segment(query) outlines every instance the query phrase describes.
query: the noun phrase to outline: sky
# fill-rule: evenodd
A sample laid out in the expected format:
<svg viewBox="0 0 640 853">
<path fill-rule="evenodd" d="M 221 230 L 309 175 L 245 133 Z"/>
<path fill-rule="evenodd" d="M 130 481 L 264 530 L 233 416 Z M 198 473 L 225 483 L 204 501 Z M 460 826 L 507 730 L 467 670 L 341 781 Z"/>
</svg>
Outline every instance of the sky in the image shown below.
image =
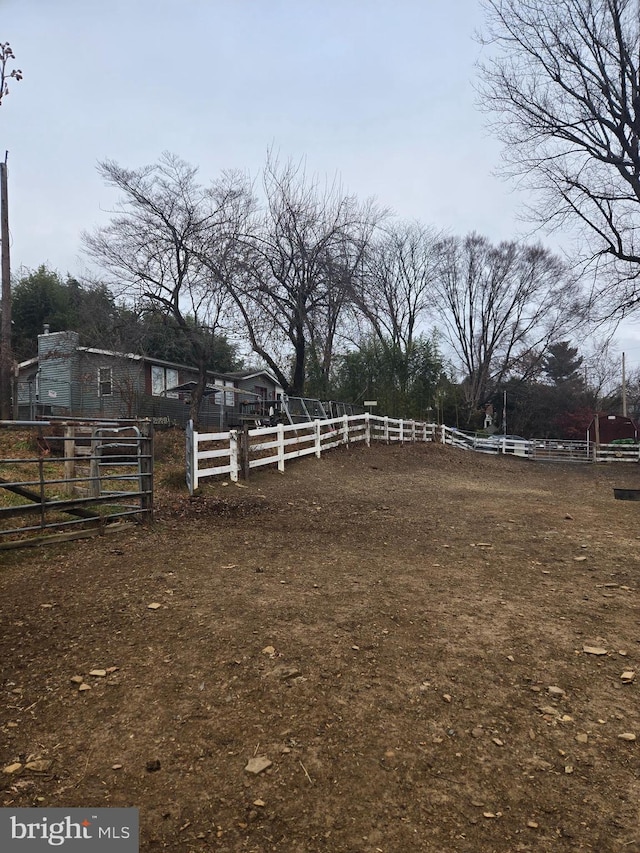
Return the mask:
<svg viewBox="0 0 640 853">
<path fill-rule="evenodd" d="M 501 143 L 490 134 L 487 115 L 478 108 L 476 64 L 484 50 L 473 37 L 484 21 L 478 0 L 109 0 L 0 0 L 0 42 L 10 42 L 25 79 L 12 85 L 0 109 L 0 153 L 8 151 L 11 262 L 14 273 L 41 265 L 80 277 L 89 270 L 79 241 L 82 232 L 107 223 L 118 195 L 102 183 L 95 166 L 106 158 L 132 168 L 154 163 L 166 150 L 197 166 L 205 184 L 226 169 L 239 169 L 257 177 L 270 149 L 284 159 L 304 160 L 307 172 L 339 179 L 344 189 L 364 199 L 372 197 L 403 219 L 414 219 L 456 235 L 477 231 L 494 241 L 529 235 L 533 226 L 518 219 L 526 198 L 510 183 L 496 176 L 501 160 Z M 622 328 L 617 340 L 630 365 L 640 364 L 640 321 Z M 542 240 L 553 249 L 561 247 L 556 236 Z"/>
</svg>

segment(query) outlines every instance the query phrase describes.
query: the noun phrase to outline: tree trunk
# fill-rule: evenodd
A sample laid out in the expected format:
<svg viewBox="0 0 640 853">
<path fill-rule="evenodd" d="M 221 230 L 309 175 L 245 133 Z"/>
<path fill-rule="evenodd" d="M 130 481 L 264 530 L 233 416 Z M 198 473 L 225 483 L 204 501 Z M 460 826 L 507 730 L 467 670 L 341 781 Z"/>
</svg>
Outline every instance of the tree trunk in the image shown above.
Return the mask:
<svg viewBox="0 0 640 853">
<path fill-rule="evenodd" d="M 292 396 L 304 396 L 305 376 L 305 363 L 306 345 L 303 331 L 300 327 L 297 331 L 296 338 L 294 345 L 295 349 L 295 360 L 292 384 L 290 392 Z"/>
</svg>

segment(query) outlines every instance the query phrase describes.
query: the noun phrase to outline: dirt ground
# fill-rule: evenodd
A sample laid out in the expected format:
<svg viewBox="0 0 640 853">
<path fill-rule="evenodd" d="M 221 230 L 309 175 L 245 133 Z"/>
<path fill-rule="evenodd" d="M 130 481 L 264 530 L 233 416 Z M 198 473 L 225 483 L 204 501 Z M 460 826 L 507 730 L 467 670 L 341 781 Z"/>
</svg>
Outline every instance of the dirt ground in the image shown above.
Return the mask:
<svg viewBox="0 0 640 853">
<path fill-rule="evenodd" d="M 136 806 L 140 808 L 141 851 L 258 851 L 350 853 L 581 851 L 640 852 L 640 564 L 638 560 L 640 503 L 613 500 L 612 486 L 638 487 L 638 466 L 556 466 L 425 445 L 343 449 L 289 466 L 284 475 L 262 469 L 246 486 L 215 483 L 190 500 L 176 469 L 159 467 L 157 523 L 128 534 L 0 555 L 0 690 L 0 769 L 23 765 L 0 775 L 0 806 Z M 265 769 L 253 774 L 251 760 L 261 758 Z"/>
</svg>

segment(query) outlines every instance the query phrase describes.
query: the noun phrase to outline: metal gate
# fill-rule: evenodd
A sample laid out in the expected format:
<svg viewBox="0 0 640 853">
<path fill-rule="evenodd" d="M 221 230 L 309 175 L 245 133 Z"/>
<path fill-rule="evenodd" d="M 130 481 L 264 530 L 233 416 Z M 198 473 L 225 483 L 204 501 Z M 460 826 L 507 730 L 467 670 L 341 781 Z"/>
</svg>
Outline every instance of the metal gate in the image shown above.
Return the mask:
<svg viewBox="0 0 640 853">
<path fill-rule="evenodd" d="M 125 521 L 151 522 L 153 517 L 153 425 L 147 421 L 94 421 L 66 419 L 32 422 L 2 421 L 3 449 L 0 461 L 0 549 L 55 542 L 121 530 Z M 16 439 L 12 442 L 7 440 L 9 430 Z"/>
</svg>

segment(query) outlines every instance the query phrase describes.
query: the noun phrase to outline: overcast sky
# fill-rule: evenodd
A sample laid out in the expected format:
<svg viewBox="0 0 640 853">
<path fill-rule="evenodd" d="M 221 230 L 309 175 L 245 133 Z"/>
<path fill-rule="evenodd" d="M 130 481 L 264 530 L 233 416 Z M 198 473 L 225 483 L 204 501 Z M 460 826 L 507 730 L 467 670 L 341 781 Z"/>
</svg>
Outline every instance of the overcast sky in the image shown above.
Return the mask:
<svg viewBox="0 0 640 853">
<path fill-rule="evenodd" d="M 199 168 L 204 182 L 233 167 L 257 176 L 271 147 L 283 158 L 306 159 L 307 172 L 339 177 L 345 189 L 364 198 L 372 195 L 402 218 L 413 218 L 459 235 L 475 230 L 495 241 L 524 235 L 532 228 L 516 218 L 524 197 L 492 173 L 500 166 L 501 146 L 489 132 L 474 89 L 481 49 L 472 36 L 483 23 L 478 0 L 109 0 L 0 0 L 0 42 L 10 41 L 25 80 L 13 84 L 0 109 L 0 151 L 8 150 L 12 268 L 47 266 L 80 277 L 87 266 L 80 249 L 80 231 L 105 222 L 117 196 L 97 178 L 96 162 L 109 157 L 130 168 L 155 162 L 163 151 L 171 151 Z M 632 362 L 640 362 L 640 325 L 619 339 Z"/>
</svg>

